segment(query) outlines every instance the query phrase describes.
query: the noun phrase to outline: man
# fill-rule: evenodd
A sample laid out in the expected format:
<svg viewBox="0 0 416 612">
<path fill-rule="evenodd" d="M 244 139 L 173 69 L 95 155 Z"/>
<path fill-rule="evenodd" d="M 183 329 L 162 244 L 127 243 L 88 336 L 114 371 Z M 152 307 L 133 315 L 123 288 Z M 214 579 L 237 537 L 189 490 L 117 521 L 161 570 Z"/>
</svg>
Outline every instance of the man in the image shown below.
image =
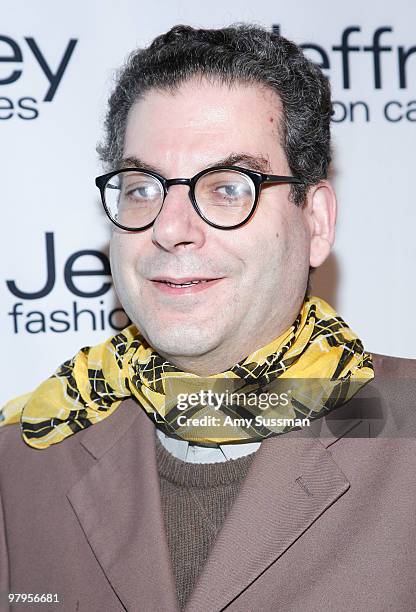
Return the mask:
<svg viewBox="0 0 416 612">
<path fill-rule="evenodd" d="M 108 172 L 97 180 L 105 209 L 114 226 L 110 259 L 117 293 L 133 324 L 100 346 L 83 349 L 34 392 L 5 406 L 1 433 L 2 543 L 0 550 L 3 592 L 41 594 L 66 610 L 215 611 L 414 610 L 416 553 L 414 517 L 415 489 L 411 481 L 416 461 L 413 411 L 416 362 L 371 355 L 344 322 L 325 302 L 307 294 L 309 271 L 325 261 L 334 240 L 336 198 L 328 180 L 330 101 L 328 81 L 292 42 L 257 27 L 244 26 L 202 31 L 179 25 L 132 55 L 120 75 L 109 105 L 105 141 L 99 150 Z M 266 399 L 266 406 L 246 401 Z"/>
</svg>

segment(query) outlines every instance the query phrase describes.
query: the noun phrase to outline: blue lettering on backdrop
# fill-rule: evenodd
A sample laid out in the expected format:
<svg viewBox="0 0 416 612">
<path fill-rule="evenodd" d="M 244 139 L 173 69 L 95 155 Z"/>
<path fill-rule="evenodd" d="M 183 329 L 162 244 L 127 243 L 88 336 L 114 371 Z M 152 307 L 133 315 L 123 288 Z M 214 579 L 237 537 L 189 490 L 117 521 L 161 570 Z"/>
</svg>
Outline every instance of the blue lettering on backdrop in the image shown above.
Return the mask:
<svg viewBox="0 0 416 612">
<path fill-rule="evenodd" d="M 392 45 L 393 26 L 380 26 L 373 31 L 370 44 L 362 44 L 362 28 L 358 25 L 351 25 L 344 28 L 340 36 L 340 42 L 326 48 L 316 43 L 308 42 L 300 45 L 305 51 L 309 58 L 322 69 L 329 71 L 329 77 L 334 65 L 340 71 L 342 90 L 351 91 L 357 78 L 357 62 L 353 71 L 351 58 L 355 54 L 371 54 L 371 82 L 375 90 L 391 89 L 395 87 L 399 90 L 404 90 L 415 85 L 416 45 L 407 48 L 402 45 Z M 402 121 L 416 122 L 415 100 L 389 100 L 382 102 L 378 109 L 372 109 L 369 101 L 361 100 L 333 100 L 332 122 L 336 123 L 351 122 L 368 123 L 376 112 L 379 119 L 395 123 Z M 395 61 L 396 79 L 393 83 L 391 78 L 383 80 L 383 58 L 388 55 L 393 56 Z M 281 34 L 281 28 L 279 24 L 274 24 L 271 29 L 277 33 Z M 363 62 L 359 64 L 359 71 L 368 70 L 368 64 Z"/>
<path fill-rule="evenodd" d="M 54 98 L 70 61 L 77 43 L 77 39 L 70 39 L 56 68 L 52 69 L 44 51 L 34 37 L 24 37 L 24 43 L 29 49 L 42 73 L 46 78 L 47 84 L 41 102 L 51 102 Z M 0 35 L 0 86 L 11 86 L 24 75 L 24 63 L 22 49 L 18 42 L 9 36 Z M 31 95 L 27 95 L 16 99 L 6 96 L 0 96 L 0 120 L 6 120 L 16 117 L 25 120 L 35 119 L 39 116 L 38 98 Z"/>
<path fill-rule="evenodd" d="M 73 301 L 69 307 L 49 311 L 41 310 L 25 310 L 25 305 L 23 301 L 15 302 L 7 314 L 11 319 L 12 327 L 14 334 L 25 333 L 33 334 L 50 332 L 61 333 L 69 331 L 102 330 L 121 330 L 131 322 L 122 309 L 117 307 L 107 311 L 102 300 L 87 308 L 82 308 L 78 301 Z M 111 281 L 100 282 L 96 288 L 82 289 L 74 283 L 76 277 L 100 278 L 111 275 L 110 264 L 107 255 L 97 250 L 88 249 L 74 252 L 67 259 L 63 267 L 63 276 L 66 287 L 71 294 L 78 297 L 90 299 L 103 296 L 110 290 L 112 285 Z M 40 300 L 50 295 L 54 291 L 57 275 L 57 269 L 54 232 L 45 232 L 45 258 L 46 280 L 39 283 L 40 288 L 33 291 L 24 290 L 16 280 L 7 280 L 6 285 L 11 294 L 21 300 Z M 97 259 L 97 266 L 93 269 L 78 269 L 75 265 L 88 257 Z"/>
</svg>

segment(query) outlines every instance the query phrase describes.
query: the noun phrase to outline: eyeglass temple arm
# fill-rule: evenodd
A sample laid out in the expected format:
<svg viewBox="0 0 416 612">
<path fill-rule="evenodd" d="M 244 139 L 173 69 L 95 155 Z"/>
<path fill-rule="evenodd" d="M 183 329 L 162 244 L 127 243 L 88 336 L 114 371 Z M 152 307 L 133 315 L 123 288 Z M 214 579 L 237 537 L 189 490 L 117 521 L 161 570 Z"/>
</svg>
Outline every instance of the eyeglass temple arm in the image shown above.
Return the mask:
<svg viewBox="0 0 416 612">
<path fill-rule="evenodd" d="M 303 184 L 303 181 L 295 177 L 290 176 L 272 175 L 266 174 L 268 175 L 263 175 L 263 181 L 269 183 L 275 182 L 280 183 L 302 184 Z"/>
</svg>

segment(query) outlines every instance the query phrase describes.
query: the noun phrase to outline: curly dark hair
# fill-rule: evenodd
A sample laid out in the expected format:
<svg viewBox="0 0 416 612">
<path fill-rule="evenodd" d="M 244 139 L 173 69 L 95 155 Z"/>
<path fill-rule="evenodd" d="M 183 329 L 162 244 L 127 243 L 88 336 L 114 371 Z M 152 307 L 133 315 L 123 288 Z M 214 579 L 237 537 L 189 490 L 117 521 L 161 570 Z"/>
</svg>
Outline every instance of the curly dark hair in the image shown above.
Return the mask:
<svg viewBox="0 0 416 612">
<path fill-rule="evenodd" d="M 283 117 L 279 132 L 280 140 L 292 173 L 303 181 L 302 185 L 291 185 L 291 200 L 298 205 L 304 202 L 308 187 L 327 177 L 331 157 L 330 146 L 330 123 L 331 111 L 330 88 L 328 79 L 316 65 L 305 57 L 301 48 L 278 34 L 256 25 L 239 24 L 219 29 L 195 29 L 189 26 L 177 25 L 164 34 L 157 37 L 147 48 L 135 50 L 117 75 L 115 88 L 110 98 L 105 123 L 105 139 L 97 148 L 101 161 L 108 167 L 117 167 L 122 157 L 127 117 L 130 108 L 148 89 L 169 90 L 173 92 L 185 81 L 193 77 L 203 77 L 228 85 L 237 83 L 266 85 L 277 93 L 282 103 Z"/>
</svg>

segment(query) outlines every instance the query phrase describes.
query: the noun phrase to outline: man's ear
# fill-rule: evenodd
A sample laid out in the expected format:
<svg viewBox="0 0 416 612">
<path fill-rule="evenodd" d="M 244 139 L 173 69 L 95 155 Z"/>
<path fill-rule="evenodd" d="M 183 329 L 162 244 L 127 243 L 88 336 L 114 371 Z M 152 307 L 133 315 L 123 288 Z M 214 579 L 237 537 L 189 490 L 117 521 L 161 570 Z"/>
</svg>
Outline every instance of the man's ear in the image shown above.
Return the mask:
<svg viewBox="0 0 416 612">
<path fill-rule="evenodd" d="M 326 180 L 310 187 L 308 191 L 305 210 L 307 216 L 310 229 L 311 238 L 310 249 L 310 265 L 314 268 L 318 267 L 323 263 L 330 253 L 335 237 L 335 227 L 337 212 L 337 202 L 335 193 L 330 183 Z"/>
</svg>

